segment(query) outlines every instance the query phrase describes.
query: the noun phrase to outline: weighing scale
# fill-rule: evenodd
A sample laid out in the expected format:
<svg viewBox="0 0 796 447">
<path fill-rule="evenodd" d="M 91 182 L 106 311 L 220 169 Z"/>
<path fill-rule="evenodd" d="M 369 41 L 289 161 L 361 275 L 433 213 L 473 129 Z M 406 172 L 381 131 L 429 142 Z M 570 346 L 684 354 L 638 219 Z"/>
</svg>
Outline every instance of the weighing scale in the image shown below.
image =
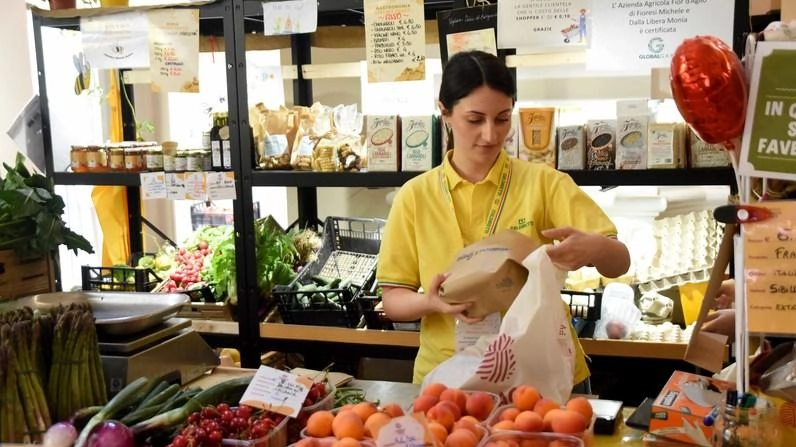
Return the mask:
<svg viewBox="0 0 796 447">
<path fill-rule="evenodd" d="M 153 327 L 135 334 L 111 336 L 98 331 L 99 347 L 108 395 L 113 396 L 129 383 L 142 376 L 176 383 L 185 384 L 203 375 L 209 370 L 219 365 L 219 359 L 212 349 L 196 331 L 192 329 L 190 319 L 172 317 Z"/>
</svg>

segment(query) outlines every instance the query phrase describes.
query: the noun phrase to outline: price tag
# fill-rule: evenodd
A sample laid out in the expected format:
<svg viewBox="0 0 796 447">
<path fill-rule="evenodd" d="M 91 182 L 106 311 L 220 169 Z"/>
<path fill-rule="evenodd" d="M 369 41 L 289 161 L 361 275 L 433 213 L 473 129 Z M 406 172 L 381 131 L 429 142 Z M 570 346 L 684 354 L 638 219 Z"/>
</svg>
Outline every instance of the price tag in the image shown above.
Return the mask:
<svg viewBox="0 0 796 447">
<path fill-rule="evenodd" d="M 205 200 L 207 196 L 206 179 L 206 173 L 202 172 L 187 172 L 185 175 L 185 187 L 186 193 L 185 198 L 188 200 Z"/>
<path fill-rule="evenodd" d="M 225 171 L 223 172 L 208 172 L 206 175 L 206 186 L 209 200 L 236 199 L 236 189 L 234 172 L 230 171 Z"/>
<path fill-rule="evenodd" d="M 186 192 L 185 177 L 184 173 L 166 173 L 165 175 L 167 198 L 173 200 L 181 200 L 186 198 Z"/>
<path fill-rule="evenodd" d="M 167 192 L 165 176 L 165 172 L 153 172 L 149 173 L 140 173 L 140 181 L 143 200 L 158 199 L 163 199 L 167 198 Z"/>
<path fill-rule="evenodd" d="M 419 420 L 412 416 L 402 416 L 392 419 L 379 430 L 376 442 L 378 447 L 423 447 L 435 444 L 430 437 L 423 420 Z"/>
<path fill-rule="evenodd" d="M 310 378 L 296 375 L 266 366 L 260 366 L 249 385 L 243 394 L 240 403 L 249 406 L 285 415 L 291 417 L 297 417 L 308 394 L 313 384 Z"/>
<path fill-rule="evenodd" d="M 772 212 L 773 217 L 753 223 L 744 223 L 744 273 L 748 310 L 747 308 L 748 332 L 753 333 L 780 334 L 789 335 L 796 334 L 796 328 L 793 324 L 793 316 L 796 309 L 796 236 L 796 201 L 756 202 L 754 208 L 765 208 Z"/>
<path fill-rule="evenodd" d="M 149 47 L 151 86 L 153 92 L 182 92 L 199 93 L 199 9 L 178 9 L 174 8 L 149 11 L 150 30 Z"/>
</svg>

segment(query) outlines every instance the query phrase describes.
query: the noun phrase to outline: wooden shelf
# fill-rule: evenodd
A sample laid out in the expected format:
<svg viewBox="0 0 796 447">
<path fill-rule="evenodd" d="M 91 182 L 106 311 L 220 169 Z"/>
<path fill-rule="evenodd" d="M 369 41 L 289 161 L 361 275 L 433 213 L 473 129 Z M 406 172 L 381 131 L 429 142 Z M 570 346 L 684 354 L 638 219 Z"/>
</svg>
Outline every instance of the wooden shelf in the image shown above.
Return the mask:
<svg viewBox="0 0 796 447">
<path fill-rule="evenodd" d="M 598 186 L 605 187 L 625 185 L 629 186 L 720 185 L 733 185 L 735 181 L 733 170 L 726 168 L 665 169 L 609 171 L 592 171 L 582 170 L 565 172 L 571 176 L 576 183 L 582 186 Z M 252 185 L 257 186 L 329 187 L 393 187 L 400 186 L 410 179 L 420 174 L 419 172 L 321 172 L 279 171 L 253 171 L 252 176 Z"/>
<path fill-rule="evenodd" d="M 404 331 L 390 331 L 282 324 L 278 323 L 260 323 L 260 337 L 264 339 L 331 343 L 408 348 L 415 348 L 419 346 L 419 333 Z M 686 343 L 662 343 L 626 340 L 602 340 L 581 338 L 581 343 L 586 354 L 590 356 L 610 356 L 615 357 L 680 360 L 685 356 Z M 219 335 L 237 335 L 238 323 L 229 321 L 192 320 L 194 329 L 198 332 Z"/>
</svg>

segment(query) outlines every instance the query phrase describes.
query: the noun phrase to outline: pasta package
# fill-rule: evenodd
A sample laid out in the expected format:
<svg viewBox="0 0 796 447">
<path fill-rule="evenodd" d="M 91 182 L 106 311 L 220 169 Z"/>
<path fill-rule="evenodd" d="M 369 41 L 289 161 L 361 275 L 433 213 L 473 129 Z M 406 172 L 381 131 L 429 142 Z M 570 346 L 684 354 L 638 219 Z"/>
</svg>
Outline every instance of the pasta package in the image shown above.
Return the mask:
<svg viewBox="0 0 796 447">
<path fill-rule="evenodd" d="M 587 139 L 587 170 L 611 170 L 615 169 L 616 153 L 616 120 L 589 120 L 586 125 Z"/>
<path fill-rule="evenodd" d="M 263 116 L 264 121 L 262 125 L 265 131 L 264 135 L 263 154 L 260 159 L 259 167 L 269 170 L 281 170 L 290 169 L 291 153 L 291 144 L 296 134 L 295 111 L 283 107 L 278 110 L 268 110 Z"/>
<path fill-rule="evenodd" d="M 527 161 L 543 163 L 555 168 L 556 164 L 555 129 L 555 117 L 556 109 L 551 107 L 543 108 L 519 108 L 520 127 L 519 158 Z"/>
</svg>

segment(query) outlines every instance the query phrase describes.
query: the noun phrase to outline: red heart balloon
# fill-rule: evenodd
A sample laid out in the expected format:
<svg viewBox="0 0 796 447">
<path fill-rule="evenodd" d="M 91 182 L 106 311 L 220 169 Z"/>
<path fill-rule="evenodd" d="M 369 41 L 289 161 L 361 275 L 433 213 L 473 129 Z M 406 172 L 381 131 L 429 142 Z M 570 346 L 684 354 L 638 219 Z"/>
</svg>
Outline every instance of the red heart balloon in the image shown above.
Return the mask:
<svg viewBox="0 0 796 447">
<path fill-rule="evenodd" d="M 748 95 L 748 87 L 741 61 L 728 45 L 714 36 L 697 36 L 683 41 L 673 55 L 670 68 L 670 81 L 672 93 L 678 109 L 686 122 L 703 141 L 710 144 L 726 143 L 740 136 L 743 132 Z"/>
</svg>

